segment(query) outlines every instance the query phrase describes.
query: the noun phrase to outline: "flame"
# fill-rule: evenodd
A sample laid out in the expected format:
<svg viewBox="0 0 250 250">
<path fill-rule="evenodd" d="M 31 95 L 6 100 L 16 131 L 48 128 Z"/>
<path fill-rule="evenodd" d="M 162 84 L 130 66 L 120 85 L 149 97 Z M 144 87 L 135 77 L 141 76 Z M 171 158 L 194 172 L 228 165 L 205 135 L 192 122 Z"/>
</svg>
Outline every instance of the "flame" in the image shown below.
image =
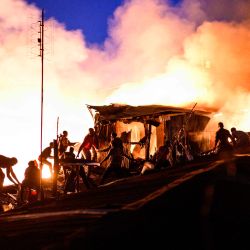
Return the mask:
<svg viewBox="0 0 250 250">
<path fill-rule="evenodd" d="M 50 171 L 49 167 L 45 164 L 43 165 L 42 174 L 42 178 L 44 179 L 48 179 L 52 177 Z"/>
<path fill-rule="evenodd" d="M 175 63 L 176 66 L 169 72 L 165 74 L 145 81 L 140 84 L 133 83 L 124 85 L 113 93 L 106 101 L 108 103 L 116 103 L 120 102 L 134 105 L 147 104 L 153 104 L 157 103 L 169 105 L 184 106 L 193 102 L 194 100 L 203 101 L 201 98 L 205 96 L 207 97 L 209 103 L 213 102 L 213 98 L 211 95 L 209 99 L 209 92 L 206 86 L 206 80 L 205 75 L 206 73 L 197 71 L 185 65 Z M 199 85 L 200 82 L 204 83 L 201 85 Z"/>
</svg>

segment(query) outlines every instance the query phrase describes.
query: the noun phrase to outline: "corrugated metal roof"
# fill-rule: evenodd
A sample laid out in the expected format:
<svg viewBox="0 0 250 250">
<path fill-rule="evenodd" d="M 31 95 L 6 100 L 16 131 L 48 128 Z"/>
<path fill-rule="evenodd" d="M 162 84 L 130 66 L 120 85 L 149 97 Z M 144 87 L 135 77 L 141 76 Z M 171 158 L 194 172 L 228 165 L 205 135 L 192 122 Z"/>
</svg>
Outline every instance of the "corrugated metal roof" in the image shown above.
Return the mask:
<svg viewBox="0 0 250 250">
<path fill-rule="evenodd" d="M 148 116 L 154 117 L 154 118 L 158 117 L 162 115 L 180 115 L 184 113 L 188 113 L 193 109 L 174 107 L 170 106 L 156 105 L 133 106 L 128 105 L 116 104 L 109 104 L 111 105 L 97 106 L 87 105 L 88 109 L 94 111 L 99 114 L 99 116 L 98 120 L 101 121 L 112 121 L 126 119 L 131 119 L 131 120 Z M 208 116 L 212 113 L 208 111 L 198 110 L 195 109 L 194 112 L 199 115 Z"/>
</svg>

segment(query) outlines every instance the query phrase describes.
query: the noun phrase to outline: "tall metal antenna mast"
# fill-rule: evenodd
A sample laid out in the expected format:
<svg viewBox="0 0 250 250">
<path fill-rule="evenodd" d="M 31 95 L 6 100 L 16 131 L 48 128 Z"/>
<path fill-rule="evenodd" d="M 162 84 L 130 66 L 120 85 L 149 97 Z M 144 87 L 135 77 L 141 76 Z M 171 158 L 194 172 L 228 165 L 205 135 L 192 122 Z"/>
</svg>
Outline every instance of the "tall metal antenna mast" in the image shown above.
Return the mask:
<svg viewBox="0 0 250 250">
<path fill-rule="evenodd" d="M 44 9 L 42 9 L 42 14 L 41 21 L 39 21 L 40 25 L 39 36 L 38 41 L 40 49 L 40 53 L 39 55 L 41 58 L 41 122 L 40 127 L 41 125 L 40 136 L 40 150 L 42 154 L 43 144 L 43 104 L 44 80 Z M 40 182 L 41 192 L 42 190 L 42 158 L 41 160 L 41 166 L 40 172 L 41 170 Z M 42 199 L 44 198 L 42 194 Z"/>
</svg>

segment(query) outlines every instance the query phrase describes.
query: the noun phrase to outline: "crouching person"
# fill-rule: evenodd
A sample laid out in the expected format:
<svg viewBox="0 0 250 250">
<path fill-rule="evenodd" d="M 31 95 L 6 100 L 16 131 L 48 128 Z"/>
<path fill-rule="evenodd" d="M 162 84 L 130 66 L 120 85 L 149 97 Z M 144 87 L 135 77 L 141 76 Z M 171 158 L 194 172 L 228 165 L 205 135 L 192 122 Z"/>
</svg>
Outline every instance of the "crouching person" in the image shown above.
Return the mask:
<svg viewBox="0 0 250 250">
<path fill-rule="evenodd" d="M 17 164 L 18 161 L 17 160 L 15 157 L 7 157 L 3 155 L 0 155 L 0 192 L 2 191 L 5 177 L 4 171 L 3 173 L 2 169 L 6 169 L 6 173 L 7 177 L 14 185 L 18 186 L 20 183 L 16 176 L 14 171 L 13 170 L 13 166 Z"/>
<path fill-rule="evenodd" d="M 20 198 L 21 202 L 29 202 L 37 200 L 38 196 L 38 192 L 40 191 L 40 169 L 38 168 L 38 164 L 36 160 L 31 160 L 33 161 L 29 161 L 28 166 L 25 171 L 24 176 L 24 180 L 22 181 L 20 194 Z"/>
</svg>

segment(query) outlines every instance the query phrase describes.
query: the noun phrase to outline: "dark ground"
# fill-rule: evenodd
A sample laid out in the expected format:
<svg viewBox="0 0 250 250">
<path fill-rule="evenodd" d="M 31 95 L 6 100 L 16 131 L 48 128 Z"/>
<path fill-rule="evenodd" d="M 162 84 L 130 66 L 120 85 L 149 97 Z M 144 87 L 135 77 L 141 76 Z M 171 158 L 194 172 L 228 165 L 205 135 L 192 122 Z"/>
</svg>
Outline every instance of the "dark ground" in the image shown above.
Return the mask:
<svg viewBox="0 0 250 250">
<path fill-rule="evenodd" d="M 222 249 L 250 249 L 250 240 L 249 236 L 250 228 L 250 155 L 237 155 L 233 162 L 228 163 L 221 161 L 205 161 L 198 163 L 194 163 L 174 169 L 163 170 L 142 176 L 134 176 L 119 180 L 99 187 L 68 195 L 61 195 L 56 198 L 47 199 L 0 214 L 0 249 L 85 249 L 89 250 L 96 249 L 168 249 L 172 250 L 195 249 L 217 250 Z"/>
</svg>

